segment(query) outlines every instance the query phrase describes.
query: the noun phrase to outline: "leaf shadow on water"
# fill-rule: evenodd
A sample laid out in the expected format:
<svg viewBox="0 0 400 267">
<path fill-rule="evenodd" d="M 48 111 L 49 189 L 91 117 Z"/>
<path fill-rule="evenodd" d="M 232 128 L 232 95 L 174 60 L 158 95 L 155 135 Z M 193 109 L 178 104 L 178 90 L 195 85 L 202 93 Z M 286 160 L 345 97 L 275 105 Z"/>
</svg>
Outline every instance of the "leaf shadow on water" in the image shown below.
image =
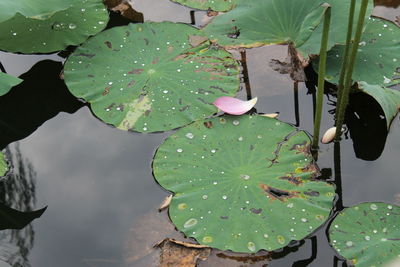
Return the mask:
<svg viewBox="0 0 400 267">
<path fill-rule="evenodd" d="M 44 60 L 36 64 L 26 73 L 19 77 L 25 81 L 20 84 L 12 88 L 10 92 L 0 98 L 0 133 L 0 149 L 4 149 L 10 143 L 24 138 L 28 136 L 32 133 L 41 125 L 61 112 L 73 113 L 85 105 L 77 100 L 68 90 L 64 82 L 60 77 L 62 67 L 62 63 L 49 60 Z"/>
</svg>

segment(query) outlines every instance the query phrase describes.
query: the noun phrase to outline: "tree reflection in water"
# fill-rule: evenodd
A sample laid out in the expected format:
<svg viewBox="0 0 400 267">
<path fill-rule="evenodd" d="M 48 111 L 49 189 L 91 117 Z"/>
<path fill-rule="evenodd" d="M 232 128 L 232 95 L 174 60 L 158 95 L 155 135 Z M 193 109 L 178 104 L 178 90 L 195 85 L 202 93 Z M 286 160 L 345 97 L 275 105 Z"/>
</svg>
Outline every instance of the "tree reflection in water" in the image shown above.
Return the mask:
<svg viewBox="0 0 400 267">
<path fill-rule="evenodd" d="M 35 194 L 36 190 L 35 185 L 36 177 L 36 173 L 32 165 L 28 159 L 24 158 L 21 154 L 18 143 L 10 146 L 6 149 L 6 155 L 12 167 L 11 173 L 5 178 L 0 181 L 0 204 L 21 211 L 33 211 L 35 206 L 36 199 Z M 0 265 L 5 262 L 12 266 L 30 266 L 27 258 L 30 250 L 33 246 L 34 242 L 34 231 L 33 226 L 30 224 L 20 230 L 11 229 L 0 231 Z"/>
</svg>

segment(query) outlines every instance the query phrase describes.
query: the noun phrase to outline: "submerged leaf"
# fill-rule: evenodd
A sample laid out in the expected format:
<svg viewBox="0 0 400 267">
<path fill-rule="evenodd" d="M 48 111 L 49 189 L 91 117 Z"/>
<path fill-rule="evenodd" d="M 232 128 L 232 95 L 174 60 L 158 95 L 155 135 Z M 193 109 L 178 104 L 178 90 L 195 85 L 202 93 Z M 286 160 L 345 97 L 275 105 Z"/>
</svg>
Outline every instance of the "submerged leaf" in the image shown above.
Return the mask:
<svg viewBox="0 0 400 267">
<path fill-rule="evenodd" d="M 192 46 L 189 41 L 194 35 L 205 36 L 197 29 L 188 25 L 165 22 L 161 23 L 149 23 L 133 24 L 108 30 L 94 37 L 80 47 L 70 56 L 65 65 L 65 81 L 71 92 L 77 97 L 82 98 L 90 103 L 93 113 L 105 122 L 113 125 L 120 129 L 141 132 L 153 132 L 170 130 L 187 124 L 195 120 L 214 114 L 217 110 L 212 104 L 216 98 L 225 95 L 235 95 L 239 88 L 239 69 L 237 61 L 227 52 L 219 47 L 211 46 L 209 41 L 203 42 L 198 46 Z"/>
<path fill-rule="evenodd" d="M 31 53 L 47 53 L 61 50 L 70 45 L 78 45 L 84 42 L 90 36 L 96 34 L 105 28 L 109 19 L 108 12 L 103 4 L 102 0 L 76 0 L 71 3 L 68 8 L 57 12 L 47 19 L 41 20 L 26 17 L 18 13 L 12 18 L 0 23 L 0 50 L 12 52 Z"/>
<path fill-rule="evenodd" d="M 189 7 L 204 10 L 223 11 L 227 11 L 233 8 L 237 2 L 239 0 L 173 0 L 171 1 L 176 2 Z"/>
<path fill-rule="evenodd" d="M 7 74 L 2 72 L 0 72 L 0 96 L 4 95 L 9 92 L 9 91 L 12 87 L 17 85 L 22 82 L 22 80 L 13 76 Z"/>
<path fill-rule="evenodd" d="M 218 98 L 213 104 L 222 111 L 228 114 L 235 115 L 241 115 L 247 112 L 253 108 L 257 101 L 257 97 L 254 98 L 248 101 L 244 101 L 236 98 L 223 96 L 223 97 Z"/>
<path fill-rule="evenodd" d="M 400 254 L 400 231 L 398 226 L 400 210 L 400 207 L 389 204 L 377 202 L 367 202 L 352 207 L 346 208 L 338 214 L 331 224 L 329 230 L 329 235 L 330 243 L 341 256 L 352 262 L 355 266 L 360 267 L 381 266 L 397 258 Z"/>
<path fill-rule="evenodd" d="M 169 208 L 170 218 L 179 230 L 184 232 L 186 236 L 195 238 L 199 243 L 223 250 L 252 253 L 264 249 L 270 251 L 287 246 L 291 240 L 301 240 L 323 224 L 329 216 L 335 194 L 333 186 L 323 181 L 314 179 L 318 174 L 318 169 L 309 151 L 310 139 L 305 132 L 296 130 L 293 126 L 267 117 L 243 115 L 243 116 L 225 116 L 195 122 L 179 130 L 168 138 L 159 148 L 153 161 L 153 171 L 155 178 L 161 186 L 175 194 Z"/>
<path fill-rule="evenodd" d="M 371 85 L 365 82 L 359 82 L 359 89 L 363 92 L 371 96 L 379 103 L 383 110 L 386 118 L 387 127 L 389 128 L 393 119 L 395 118 L 400 109 L 400 91 L 388 88 L 378 85 Z"/>
</svg>

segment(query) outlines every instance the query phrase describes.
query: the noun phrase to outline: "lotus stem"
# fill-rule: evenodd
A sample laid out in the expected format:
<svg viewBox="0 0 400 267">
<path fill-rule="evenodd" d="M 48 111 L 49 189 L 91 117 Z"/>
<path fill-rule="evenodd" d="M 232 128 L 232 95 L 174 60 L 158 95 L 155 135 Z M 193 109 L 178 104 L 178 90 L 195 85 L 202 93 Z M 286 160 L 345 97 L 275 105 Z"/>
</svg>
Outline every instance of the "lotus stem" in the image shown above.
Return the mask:
<svg viewBox="0 0 400 267">
<path fill-rule="evenodd" d="M 336 125 L 337 129 L 339 129 L 336 133 L 335 139 L 336 141 L 340 140 L 341 135 L 341 131 L 344 120 L 345 113 L 348 102 L 350 90 L 352 83 L 352 76 L 359 45 L 361 39 L 364 22 L 369 0 L 362 0 L 361 6 L 360 8 L 356 31 L 353 43 L 349 60 L 347 63 L 344 81 L 344 85 L 342 94 L 340 98 L 339 109 L 337 115 L 337 120 Z"/>
<path fill-rule="evenodd" d="M 322 113 L 323 102 L 324 90 L 325 76 L 327 56 L 327 48 L 328 44 L 329 34 L 331 15 L 331 8 L 329 5 L 324 13 L 323 31 L 320 50 L 319 70 L 318 77 L 318 89 L 316 111 L 314 123 L 314 128 L 313 143 L 312 147 L 314 150 L 318 150 L 319 144 L 319 138 L 321 121 Z"/>
<path fill-rule="evenodd" d="M 351 0 L 349 15 L 346 42 L 345 51 L 342 64 L 341 67 L 340 76 L 338 85 L 337 100 L 337 104 L 336 108 L 339 108 L 342 95 L 343 91 L 345 74 L 346 74 L 346 68 L 348 65 L 349 56 L 350 48 L 353 32 L 353 25 L 355 9 L 356 0 Z"/>
</svg>

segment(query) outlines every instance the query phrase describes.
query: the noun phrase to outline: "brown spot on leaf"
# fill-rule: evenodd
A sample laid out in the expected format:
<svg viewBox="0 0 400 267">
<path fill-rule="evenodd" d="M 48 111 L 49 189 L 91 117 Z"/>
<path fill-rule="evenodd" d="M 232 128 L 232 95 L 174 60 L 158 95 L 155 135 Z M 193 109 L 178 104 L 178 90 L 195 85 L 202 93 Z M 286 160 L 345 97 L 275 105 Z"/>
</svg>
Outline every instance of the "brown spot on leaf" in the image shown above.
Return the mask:
<svg viewBox="0 0 400 267">
<path fill-rule="evenodd" d="M 259 209 L 251 208 L 250 211 L 255 214 L 259 214 L 263 211 L 262 210 L 260 207 Z"/>
<path fill-rule="evenodd" d="M 286 199 L 299 196 L 297 195 L 300 193 L 296 191 L 290 191 L 282 190 L 275 188 L 269 186 L 264 184 L 260 184 L 260 188 L 273 200 L 277 199 L 281 201 L 286 201 Z"/>
<path fill-rule="evenodd" d="M 315 191 L 305 191 L 304 194 L 310 196 L 315 197 L 317 197 L 321 194 L 319 192 Z"/>
<path fill-rule="evenodd" d="M 192 47 L 196 47 L 207 41 L 209 39 L 205 36 L 195 35 L 190 35 L 189 38 L 189 42 Z"/>
<path fill-rule="evenodd" d="M 286 176 L 282 176 L 284 177 L 279 177 L 279 179 L 284 180 L 290 181 L 288 182 L 297 186 L 303 183 L 303 182 L 300 177 Z"/>
<path fill-rule="evenodd" d="M 136 82 L 137 81 L 133 80 L 129 82 L 127 86 L 128 88 L 133 86 Z"/>
<path fill-rule="evenodd" d="M 79 53 L 81 54 L 77 54 L 76 56 L 80 56 L 89 58 L 93 58 L 95 55 L 96 54 L 83 53 Z"/>
<path fill-rule="evenodd" d="M 128 74 L 140 74 L 145 70 L 143 69 L 133 69 L 133 70 L 128 72 Z"/>
<path fill-rule="evenodd" d="M 108 48 L 112 49 L 112 43 L 109 41 L 105 41 L 104 43 Z"/>
<path fill-rule="evenodd" d="M 214 126 L 213 125 L 211 121 L 206 121 L 205 123 L 204 121 L 204 126 L 209 129 L 210 129 Z"/>
<path fill-rule="evenodd" d="M 157 57 L 156 59 L 155 57 L 151 63 L 153 64 L 157 64 L 159 62 L 159 58 Z"/>
<path fill-rule="evenodd" d="M 111 87 L 112 86 L 107 86 L 109 87 L 106 87 L 102 94 L 104 96 L 109 94 Z"/>
</svg>

